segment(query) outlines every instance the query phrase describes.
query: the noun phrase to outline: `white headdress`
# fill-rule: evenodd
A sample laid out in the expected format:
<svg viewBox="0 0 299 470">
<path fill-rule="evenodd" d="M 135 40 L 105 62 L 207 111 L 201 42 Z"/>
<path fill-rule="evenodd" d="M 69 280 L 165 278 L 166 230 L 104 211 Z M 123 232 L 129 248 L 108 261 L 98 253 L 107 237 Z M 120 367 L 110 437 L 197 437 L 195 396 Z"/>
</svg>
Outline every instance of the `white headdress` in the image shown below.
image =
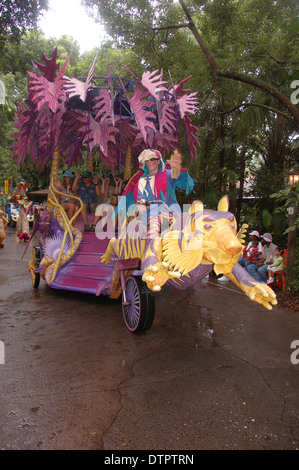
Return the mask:
<svg viewBox="0 0 299 470">
<path fill-rule="evenodd" d="M 161 154 L 158 150 L 146 149 L 142 151 L 138 158 L 139 162 L 139 168 L 144 170 L 146 161 L 150 160 L 152 158 L 159 158 L 160 160 L 161 166 L 161 170 L 159 171 L 164 171 L 166 166 Z"/>
</svg>

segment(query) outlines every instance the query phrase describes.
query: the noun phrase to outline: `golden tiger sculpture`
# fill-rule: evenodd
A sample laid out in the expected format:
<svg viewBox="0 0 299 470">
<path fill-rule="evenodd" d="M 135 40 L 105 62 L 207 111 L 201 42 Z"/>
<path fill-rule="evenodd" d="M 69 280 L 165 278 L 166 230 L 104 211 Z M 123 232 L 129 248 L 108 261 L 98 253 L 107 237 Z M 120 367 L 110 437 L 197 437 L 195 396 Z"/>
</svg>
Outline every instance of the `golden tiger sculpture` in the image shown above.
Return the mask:
<svg viewBox="0 0 299 470">
<path fill-rule="evenodd" d="M 237 233 L 237 224 L 234 216 L 229 211 L 229 198 L 225 195 L 219 202 L 217 211 L 207 210 L 200 201 L 195 201 L 191 206 L 187 214 L 176 214 L 171 223 L 171 227 L 163 231 L 163 215 L 150 218 L 142 236 L 132 237 L 128 231 L 125 235 L 110 240 L 106 252 L 101 258 L 102 263 L 108 263 L 114 253 L 120 261 L 132 258 L 141 258 L 142 279 L 152 291 L 160 291 L 163 284 L 175 289 L 183 290 L 193 285 L 203 278 L 213 269 L 216 274 L 224 274 L 252 300 L 271 310 L 273 305 L 277 304 L 276 296 L 272 289 L 265 284 L 256 282 L 238 262 L 242 251 L 247 225 L 244 225 Z"/>
</svg>

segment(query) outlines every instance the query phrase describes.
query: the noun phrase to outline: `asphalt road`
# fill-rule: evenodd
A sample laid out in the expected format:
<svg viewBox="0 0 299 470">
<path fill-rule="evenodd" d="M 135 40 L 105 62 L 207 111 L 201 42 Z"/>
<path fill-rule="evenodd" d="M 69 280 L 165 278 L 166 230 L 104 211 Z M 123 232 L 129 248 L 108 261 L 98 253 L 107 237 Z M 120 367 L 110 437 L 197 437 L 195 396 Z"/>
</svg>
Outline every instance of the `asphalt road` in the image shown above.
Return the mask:
<svg viewBox="0 0 299 470">
<path fill-rule="evenodd" d="M 163 288 L 156 296 L 156 315 L 152 328 L 144 334 L 131 334 L 122 321 L 121 304 L 106 298 L 52 290 L 42 280 L 39 289 L 33 289 L 27 267 L 31 248 L 22 261 L 25 244 L 16 242 L 14 229 L 8 228 L 4 249 L 0 250 L 0 450 L 127 450 L 126 456 L 133 450 L 165 450 L 169 451 L 210 450 L 290 450 L 299 448 L 299 400 L 298 395 L 299 373 L 298 354 L 291 347 L 292 342 L 299 339 L 299 314 L 277 307 L 269 311 L 251 301 L 230 282 L 222 283 L 216 280 L 203 280 L 194 287 L 183 292 Z"/>
</svg>

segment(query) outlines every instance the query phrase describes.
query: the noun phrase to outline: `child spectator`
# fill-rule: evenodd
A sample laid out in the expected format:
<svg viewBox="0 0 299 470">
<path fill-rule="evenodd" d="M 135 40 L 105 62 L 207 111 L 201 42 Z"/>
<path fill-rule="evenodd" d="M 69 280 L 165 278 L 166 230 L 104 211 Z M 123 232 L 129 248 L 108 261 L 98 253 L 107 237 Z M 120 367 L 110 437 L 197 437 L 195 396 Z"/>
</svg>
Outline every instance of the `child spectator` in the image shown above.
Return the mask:
<svg viewBox="0 0 299 470">
<path fill-rule="evenodd" d="M 257 239 L 252 239 L 251 244 L 249 248 L 247 248 L 246 253 L 247 254 L 246 261 L 250 261 L 255 263 L 258 259 L 258 256 L 262 254 L 259 250 L 259 246 L 258 248 L 259 243 Z"/>
<path fill-rule="evenodd" d="M 283 270 L 283 258 L 282 256 L 284 252 L 284 250 L 277 247 L 275 249 L 275 254 L 273 258 L 273 262 L 272 264 L 268 266 L 268 279 L 267 284 L 270 284 L 274 282 L 274 274 L 276 271 Z"/>
</svg>

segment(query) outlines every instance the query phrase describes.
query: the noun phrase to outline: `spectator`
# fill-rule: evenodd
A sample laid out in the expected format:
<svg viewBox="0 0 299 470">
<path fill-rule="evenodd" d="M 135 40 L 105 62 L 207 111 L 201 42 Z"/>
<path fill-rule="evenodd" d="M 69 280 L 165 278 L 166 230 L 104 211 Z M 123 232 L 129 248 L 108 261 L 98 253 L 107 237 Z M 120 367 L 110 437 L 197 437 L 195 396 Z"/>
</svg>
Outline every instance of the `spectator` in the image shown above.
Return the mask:
<svg viewBox="0 0 299 470">
<path fill-rule="evenodd" d="M 284 252 L 284 250 L 277 247 L 275 249 L 275 255 L 273 259 L 273 264 L 269 265 L 268 268 L 268 279 L 267 284 L 270 284 L 274 282 L 274 274 L 276 271 L 283 270 L 283 258 L 282 256 Z"/>
<path fill-rule="evenodd" d="M 16 232 L 18 239 L 26 242 L 30 239 L 29 232 L 29 222 L 28 218 L 29 210 L 33 202 L 29 200 L 26 193 L 28 181 L 21 179 L 18 188 L 18 190 L 14 197 L 19 207 L 19 214 L 18 219 L 16 225 Z"/>
<path fill-rule="evenodd" d="M 252 262 L 254 263 L 258 261 L 258 256 L 261 255 L 262 255 L 262 249 L 259 253 L 258 245 L 259 243 L 257 239 L 253 239 L 255 240 L 252 240 L 251 245 L 249 249 L 247 247 L 246 251 L 247 255 L 245 263 L 245 267 L 247 264 L 248 263 Z"/>
<path fill-rule="evenodd" d="M 275 248 L 277 247 L 272 241 L 272 236 L 270 233 L 266 233 L 260 237 L 262 238 L 261 242 L 263 246 L 263 255 L 261 259 L 255 263 L 248 265 L 246 269 L 249 274 L 258 282 L 267 283 L 267 275 L 268 265 L 273 264 L 273 259 L 275 255 Z"/>
<path fill-rule="evenodd" d="M 241 266 L 245 267 L 246 259 L 248 257 L 248 253 L 252 244 L 253 239 L 254 240 L 258 241 L 258 240 L 260 236 L 258 231 L 256 230 L 255 230 L 250 233 L 249 234 L 250 240 L 246 248 L 246 255 L 245 257 L 241 257 L 238 262 L 242 265 Z M 262 246 L 261 242 L 258 242 L 258 251 L 262 256 Z"/>
</svg>

